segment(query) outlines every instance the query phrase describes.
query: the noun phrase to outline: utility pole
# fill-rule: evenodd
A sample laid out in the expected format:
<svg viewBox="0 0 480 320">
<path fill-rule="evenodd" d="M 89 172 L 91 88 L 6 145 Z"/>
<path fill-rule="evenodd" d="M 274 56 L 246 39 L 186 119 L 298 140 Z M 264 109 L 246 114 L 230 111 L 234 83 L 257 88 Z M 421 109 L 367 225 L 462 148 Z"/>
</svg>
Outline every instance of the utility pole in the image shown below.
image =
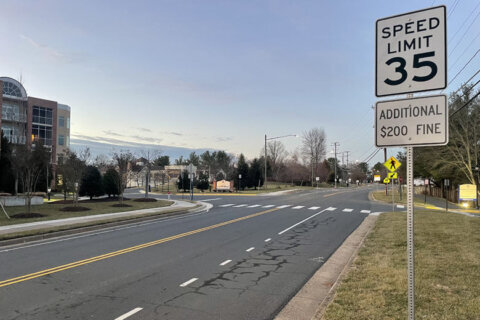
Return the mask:
<svg viewBox="0 0 480 320">
<path fill-rule="evenodd" d="M 267 136 L 265 133 L 265 154 L 264 156 L 265 160 L 264 167 L 265 165 L 264 184 L 264 189 L 267 189 Z"/>
<path fill-rule="evenodd" d="M 333 144 L 334 148 L 335 158 L 334 173 L 335 177 L 334 178 L 335 182 L 334 184 L 334 188 L 337 188 L 337 146 L 339 146 L 339 144 L 338 142 L 334 142 Z"/>
</svg>

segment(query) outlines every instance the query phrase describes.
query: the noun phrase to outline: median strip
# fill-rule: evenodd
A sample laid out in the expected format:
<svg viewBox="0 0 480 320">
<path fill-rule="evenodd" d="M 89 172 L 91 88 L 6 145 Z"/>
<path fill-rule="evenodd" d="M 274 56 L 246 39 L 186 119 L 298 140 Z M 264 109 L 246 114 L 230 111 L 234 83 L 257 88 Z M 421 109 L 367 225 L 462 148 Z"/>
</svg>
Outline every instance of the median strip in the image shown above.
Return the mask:
<svg viewBox="0 0 480 320">
<path fill-rule="evenodd" d="M 113 257 L 146 248 L 170 241 L 188 236 L 217 228 L 259 216 L 279 209 L 275 208 L 231 220 L 230 220 L 206 227 L 175 235 L 170 237 L 164 238 L 139 245 L 101 255 L 58 266 L 53 268 L 47 269 L 17 277 L 0 281 L 0 287 L 8 286 L 17 283 L 41 277 L 47 275 L 77 267 Z"/>
</svg>

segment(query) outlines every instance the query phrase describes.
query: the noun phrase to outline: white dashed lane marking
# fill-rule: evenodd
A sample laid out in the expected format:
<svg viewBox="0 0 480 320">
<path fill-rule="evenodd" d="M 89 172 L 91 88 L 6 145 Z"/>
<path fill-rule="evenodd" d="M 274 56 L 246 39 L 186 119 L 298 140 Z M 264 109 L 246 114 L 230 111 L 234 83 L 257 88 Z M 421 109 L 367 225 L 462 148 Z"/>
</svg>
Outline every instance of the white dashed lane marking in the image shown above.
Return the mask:
<svg viewBox="0 0 480 320">
<path fill-rule="evenodd" d="M 246 204 L 240 204 L 242 205 L 237 205 L 233 207 L 235 208 L 245 207 L 248 205 Z"/>
<path fill-rule="evenodd" d="M 369 210 L 363 210 L 359 211 L 362 213 L 366 213 L 370 214 L 372 212 Z"/>
<path fill-rule="evenodd" d="M 327 211 L 334 211 L 338 208 L 333 207 L 329 207 L 329 208 L 324 209 Z"/>
<path fill-rule="evenodd" d="M 267 239 L 263 241 L 267 242 L 271 241 L 271 238 L 267 238 Z"/>
<path fill-rule="evenodd" d="M 346 208 L 342 210 L 344 211 L 342 212 L 352 212 L 353 210 L 354 209 Z"/>
<path fill-rule="evenodd" d="M 296 207 L 291 208 L 297 210 L 305 207 L 303 206 L 294 206 Z"/>
<path fill-rule="evenodd" d="M 221 266 L 224 266 L 233 261 L 231 260 L 227 260 L 223 262 L 219 265 Z"/>
<path fill-rule="evenodd" d="M 320 208 L 321 207 L 314 206 L 307 209 L 312 210 L 316 210 Z"/>
<path fill-rule="evenodd" d="M 252 208 L 259 207 L 261 206 L 257 204 L 256 205 L 252 205 L 248 206 L 248 208 Z"/>
<path fill-rule="evenodd" d="M 273 205 L 266 205 L 261 208 L 270 208 L 275 206 Z"/>
<path fill-rule="evenodd" d="M 126 319 L 136 313 L 144 309 L 142 308 L 138 308 L 140 307 L 136 308 L 114 319 L 117 320 L 122 320 Z"/>
<path fill-rule="evenodd" d="M 291 206 L 292 205 L 281 205 L 283 206 L 279 206 L 276 208 L 280 209 L 287 208 Z"/>
<path fill-rule="evenodd" d="M 247 248 L 246 252 L 250 252 L 256 248 L 252 247 L 248 249 Z"/>
<path fill-rule="evenodd" d="M 225 205 L 220 205 L 220 207 L 229 207 L 235 205 L 233 204 L 223 204 Z"/>
<path fill-rule="evenodd" d="M 185 287 L 194 282 L 198 280 L 198 278 L 193 278 L 181 284 L 180 287 Z"/>
</svg>

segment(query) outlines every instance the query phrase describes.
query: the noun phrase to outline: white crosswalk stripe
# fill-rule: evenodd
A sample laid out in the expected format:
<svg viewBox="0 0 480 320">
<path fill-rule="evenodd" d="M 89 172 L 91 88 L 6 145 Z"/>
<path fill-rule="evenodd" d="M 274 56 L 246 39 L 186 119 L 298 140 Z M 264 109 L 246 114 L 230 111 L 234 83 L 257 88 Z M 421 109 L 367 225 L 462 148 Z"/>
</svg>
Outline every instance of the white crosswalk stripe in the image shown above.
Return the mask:
<svg viewBox="0 0 480 320">
<path fill-rule="evenodd" d="M 330 207 L 324 210 L 328 211 L 334 211 L 338 208 L 332 207 Z"/>
<path fill-rule="evenodd" d="M 246 204 L 240 204 L 242 205 L 237 205 L 233 207 L 235 208 L 245 207 L 248 205 Z"/>
<path fill-rule="evenodd" d="M 362 213 L 366 213 L 370 214 L 372 212 L 369 210 L 363 210 L 359 211 Z"/>
<path fill-rule="evenodd" d="M 342 210 L 344 211 L 342 212 L 352 212 L 353 210 L 354 209 L 346 208 Z"/>
<path fill-rule="evenodd" d="M 276 208 L 280 209 L 287 208 L 291 206 L 292 205 L 281 205 L 283 206 L 279 206 Z"/>
<path fill-rule="evenodd" d="M 229 207 L 235 205 L 233 204 L 223 204 L 225 205 L 220 205 L 220 207 Z"/>
<path fill-rule="evenodd" d="M 261 208 L 270 208 L 275 206 L 273 205 L 266 205 Z"/>
<path fill-rule="evenodd" d="M 294 206 L 296 207 L 292 207 L 292 209 L 298 210 L 299 209 L 304 208 L 304 206 Z"/>
<path fill-rule="evenodd" d="M 256 205 L 252 205 L 248 206 L 248 208 L 252 208 L 259 207 L 261 206 L 257 204 Z"/>
<path fill-rule="evenodd" d="M 315 206 L 308 208 L 310 210 L 316 210 L 320 208 L 321 207 Z"/>
</svg>

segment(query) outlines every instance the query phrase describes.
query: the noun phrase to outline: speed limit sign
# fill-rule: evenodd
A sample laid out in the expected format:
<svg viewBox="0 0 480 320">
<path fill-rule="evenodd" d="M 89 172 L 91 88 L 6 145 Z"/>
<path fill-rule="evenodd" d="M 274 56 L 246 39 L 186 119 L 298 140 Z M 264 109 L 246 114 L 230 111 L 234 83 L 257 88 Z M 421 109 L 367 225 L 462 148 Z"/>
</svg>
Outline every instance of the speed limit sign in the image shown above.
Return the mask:
<svg viewBox="0 0 480 320">
<path fill-rule="evenodd" d="M 446 88 L 447 84 L 446 17 L 446 6 L 440 6 L 376 20 L 376 84 L 375 93 L 378 97 L 442 89 Z"/>
</svg>

